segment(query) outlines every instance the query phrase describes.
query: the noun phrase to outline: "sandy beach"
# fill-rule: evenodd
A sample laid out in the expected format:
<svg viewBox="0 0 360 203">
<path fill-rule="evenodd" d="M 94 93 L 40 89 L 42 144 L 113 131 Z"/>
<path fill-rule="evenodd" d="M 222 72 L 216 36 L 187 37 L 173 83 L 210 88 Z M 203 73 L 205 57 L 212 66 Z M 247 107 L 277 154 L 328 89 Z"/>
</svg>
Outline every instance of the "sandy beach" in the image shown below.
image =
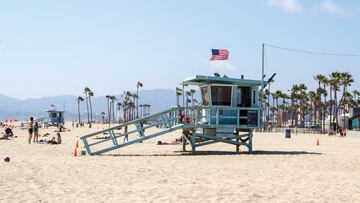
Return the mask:
<svg viewBox="0 0 360 203">
<path fill-rule="evenodd" d="M 223 144 L 216 144 L 198 149 L 207 152 L 196 155 L 188 155 L 180 153 L 181 145 L 156 145 L 157 141 L 170 141 L 182 135 L 180 131 L 156 138 L 100 156 L 84 156 L 72 157 L 77 137 L 107 126 L 96 125 L 92 128 L 70 128 L 71 132 L 62 133 L 64 143 L 60 145 L 38 144 L 27 144 L 27 131 L 18 129 L 13 132 L 19 137 L 9 140 L 0 140 L 0 181 L 0 202 L 158 202 L 360 202 L 360 149 L 360 134 L 351 131 L 348 137 L 344 138 L 321 135 L 293 135 L 291 139 L 285 139 L 282 133 L 255 133 L 254 140 L 254 154 L 234 154 L 235 147 Z M 54 128 L 41 129 L 41 134 L 49 132 L 51 137 L 55 135 Z M 7 156 L 12 159 L 8 164 L 2 160 Z M 320 141 L 320 146 L 315 145 L 318 137 Z M 83 146 L 80 142 L 79 152 Z"/>
</svg>

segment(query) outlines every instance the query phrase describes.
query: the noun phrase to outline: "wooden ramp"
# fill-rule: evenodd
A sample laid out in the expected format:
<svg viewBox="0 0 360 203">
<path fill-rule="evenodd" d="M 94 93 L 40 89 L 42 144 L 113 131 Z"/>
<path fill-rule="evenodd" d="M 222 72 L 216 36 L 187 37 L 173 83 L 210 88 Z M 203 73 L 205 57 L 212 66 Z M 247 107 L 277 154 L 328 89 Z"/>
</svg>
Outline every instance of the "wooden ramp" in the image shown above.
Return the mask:
<svg viewBox="0 0 360 203">
<path fill-rule="evenodd" d="M 93 155 L 98 155 L 114 150 L 134 144 L 169 133 L 177 130 L 182 128 L 183 124 L 179 123 L 179 107 L 174 107 L 162 112 L 142 118 L 131 121 L 93 133 L 83 136 L 80 138 L 84 144 L 86 150 L 88 154 Z M 129 126 L 135 126 L 135 129 L 125 130 Z"/>
</svg>

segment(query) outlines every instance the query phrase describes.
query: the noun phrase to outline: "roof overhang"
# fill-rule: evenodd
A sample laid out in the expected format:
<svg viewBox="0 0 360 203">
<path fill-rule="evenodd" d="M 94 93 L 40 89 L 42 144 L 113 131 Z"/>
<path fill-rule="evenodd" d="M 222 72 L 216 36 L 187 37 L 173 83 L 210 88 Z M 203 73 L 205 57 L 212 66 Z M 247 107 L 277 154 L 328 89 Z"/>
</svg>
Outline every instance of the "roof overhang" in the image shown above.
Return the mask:
<svg viewBox="0 0 360 203">
<path fill-rule="evenodd" d="M 185 85 L 195 85 L 200 86 L 198 85 L 217 84 L 226 84 L 230 85 L 249 86 L 261 86 L 261 81 L 259 80 L 240 79 L 234 78 L 221 77 L 209 76 L 197 75 L 194 77 L 192 77 L 184 80 L 182 84 Z"/>
</svg>

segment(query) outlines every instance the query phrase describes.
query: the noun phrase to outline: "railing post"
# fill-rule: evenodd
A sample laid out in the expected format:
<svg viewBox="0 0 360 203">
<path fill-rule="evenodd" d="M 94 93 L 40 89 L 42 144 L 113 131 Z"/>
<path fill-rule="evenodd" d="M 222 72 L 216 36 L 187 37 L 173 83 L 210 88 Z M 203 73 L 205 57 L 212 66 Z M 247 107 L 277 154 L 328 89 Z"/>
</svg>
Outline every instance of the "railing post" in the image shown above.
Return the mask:
<svg viewBox="0 0 360 203">
<path fill-rule="evenodd" d="M 193 119 L 192 117 L 193 121 L 193 123 L 195 126 L 198 122 L 198 113 L 196 109 L 194 109 L 196 108 L 192 109 L 193 115 Z"/>
<path fill-rule="evenodd" d="M 144 130 L 141 123 L 140 122 L 140 121 L 136 124 L 136 128 L 140 137 L 144 137 L 145 135 L 144 134 Z"/>
<path fill-rule="evenodd" d="M 215 109 L 217 110 L 216 113 L 216 124 L 218 127 L 219 123 L 219 108 Z"/>
<path fill-rule="evenodd" d="M 237 109 L 237 128 L 239 128 L 240 114 L 240 109 Z"/>
<path fill-rule="evenodd" d="M 116 139 L 115 134 L 113 130 L 109 130 L 109 135 L 112 140 L 112 141 L 115 147 L 116 145 L 117 147 L 118 143 Z"/>
<path fill-rule="evenodd" d="M 85 147 L 88 154 L 91 155 L 91 151 L 89 145 L 87 141 L 87 138 L 83 138 L 85 139 L 82 139 Z"/>
</svg>

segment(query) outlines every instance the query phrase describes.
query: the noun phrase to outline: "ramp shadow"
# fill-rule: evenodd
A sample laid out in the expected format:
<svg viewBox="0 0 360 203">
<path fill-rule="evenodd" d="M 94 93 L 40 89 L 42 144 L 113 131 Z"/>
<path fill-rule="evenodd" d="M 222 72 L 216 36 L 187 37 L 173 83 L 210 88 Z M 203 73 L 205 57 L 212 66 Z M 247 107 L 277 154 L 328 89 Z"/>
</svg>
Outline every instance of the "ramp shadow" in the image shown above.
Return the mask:
<svg viewBox="0 0 360 203">
<path fill-rule="evenodd" d="M 97 155 L 100 156 L 109 156 L 118 157 L 116 156 L 123 157 L 132 157 L 130 156 L 139 157 L 153 157 L 160 156 L 158 157 L 167 156 L 205 156 L 226 155 L 247 155 L 251 156 L 258 155 L 286 155 L 284 156 L 291 155 L 322 155 L 322 153 L 315 152 L 299 151 L 267 151 L 257 150 L 250 154 L 246 151 L 242 152 L 218 151 L 196 151 L 193 155 L 190 150 L 185 152 L 181 151 L 175 151 L 174 153 L 170 154 L 155 153 L 151 154 L 107 154 Z"/>
</svg>

